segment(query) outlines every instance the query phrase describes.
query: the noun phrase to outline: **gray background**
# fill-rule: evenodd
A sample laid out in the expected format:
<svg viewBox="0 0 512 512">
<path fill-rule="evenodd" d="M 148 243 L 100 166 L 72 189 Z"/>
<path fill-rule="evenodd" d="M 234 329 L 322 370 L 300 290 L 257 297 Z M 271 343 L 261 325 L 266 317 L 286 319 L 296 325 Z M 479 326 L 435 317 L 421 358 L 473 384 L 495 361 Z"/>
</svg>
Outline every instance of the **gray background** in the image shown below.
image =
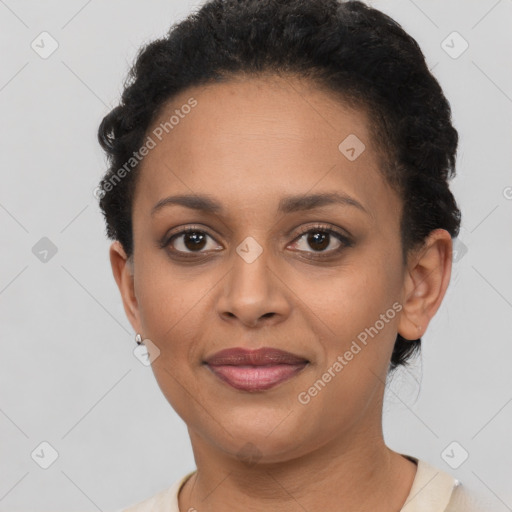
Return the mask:
<svg viewBox="0 0 512 512">
<path fill-rule="evenodd" d="M 1 247 L 0 296 L 0 511 L 116 510 L 156 493 L 195 467 L 185 425 L 163 398 L 150 369 L 133 356 L 134 338 L 111 273 L 103 222 L 93 191 L 106 165 L 95 136 L 102 117 L 117 103 L 125 75 L 140 44 L 165 34 L 171 23 L 183 18 L 200 2 L 152 0 L 143 2 L 106 0 L 30 1 L 0 0 L 0 41 L 1 175 L 0 198 Z M 512 510 L 512 442 L 511 327 L 512 309 L 512 174 L 511 170 L 512 70 L 512 0 L 452 1 L 373 1 L 372 5 L 394 17 L 418 41 L 452 105 L 455 126 L 459 130 L 458 175 L 452 186 L 464 217 L 450 286 L 443 304 L 424 337 L 423 354 L 411 371 L 402 370 L 389 382 L 384 413 L 384 434 L 389 447 L 421 458 L 452 474 L 493 502 L 495 511 Z M 40 467 L 30 455 L 45 440 L 58 452 L 58 458 L 47 470 Z M 60 45 L 47 59 L 31 48 L 32 41 L 49 50 L 50 40 L 41 43 L 40 32 L 47 31 Z M 470 457 L 456 468 L 451 468 L 441 454 L 455 440 L 458 444 L 448 449 L 453 466 L 466 450 Z M 463 40 L 447 36 L 456 30 L 470 45 L 460 56 Z M 45 236 L 58 250 L 44 255 Z M 39 463 L 51 452 L 39 449 Z"/>
</svg>

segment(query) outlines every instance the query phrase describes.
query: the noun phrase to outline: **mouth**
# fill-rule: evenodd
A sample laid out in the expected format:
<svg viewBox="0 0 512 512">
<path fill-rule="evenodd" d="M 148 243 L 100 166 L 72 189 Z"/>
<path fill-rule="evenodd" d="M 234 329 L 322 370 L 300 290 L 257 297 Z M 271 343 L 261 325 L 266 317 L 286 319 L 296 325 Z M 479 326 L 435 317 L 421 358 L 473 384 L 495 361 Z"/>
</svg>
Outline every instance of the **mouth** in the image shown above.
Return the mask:
<svg viewBox="0 0 512 512">
<path fill-rule="evenodd" d="M 203 362 L 214 375 L 235 389 L 251 392 L 263 391 L 271 388 L 295 376 L 310 363 L 307 359 L 281 350 L 269 348 L 261 348 L 257 350 L 249 350 L 241 348 L 233 348 L 218 352 Z"/>
</svg>

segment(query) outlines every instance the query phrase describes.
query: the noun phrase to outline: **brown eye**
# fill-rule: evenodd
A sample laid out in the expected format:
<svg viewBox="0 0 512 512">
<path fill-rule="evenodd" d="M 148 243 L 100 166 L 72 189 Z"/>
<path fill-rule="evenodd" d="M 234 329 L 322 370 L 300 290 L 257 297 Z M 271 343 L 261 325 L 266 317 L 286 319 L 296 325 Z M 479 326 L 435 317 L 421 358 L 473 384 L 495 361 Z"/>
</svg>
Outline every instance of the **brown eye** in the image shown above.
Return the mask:
<svg viewBox="0 0 512 512">
<path fill-rule="evenodd" d="M 203 249 L 206 244 L 205 243 L 207 235 L 201 232 L 195 231 L 188 231 L 182 235 L 183 237 L 183 244 L 187 249 L 192 251 L 199 250 Z"/>
<path fill-rule="evenodd" d="M 196 228 L 188 228 L 173 235 L 164 243 L 164 246 L 169 247 L 172 252 L 185 255 L 196 253 L 201 254 L 205 248 L 208 248 L 208 239 L 214 240 L 213 238 L 205 232 Z M 215 250 L 220 247 L 214 243 L 210 243 L 210 250 Z"/>
<path fill-rule="evenodd" d="M 307 236 L 307 244 L 315 250 L 321 251 L 327 248 L 329 245 L 331 234 L 324 232 L 317 231 L 315 232 L 310 232 Z"/>
<path fill-rule="evenodd" d="M 344 235 L 326 226 L 314 226 L 302 230 L 300 235 L 293 244 L 293 248 L 303 252 L 312 253 L 312 257 L 316 257 L 315 252 L 320 257 L 338 253 L 347 247 L 352 246 L 352 242 Z M 308 247 L 312 249 L 308 251 Z"/>
</svg>

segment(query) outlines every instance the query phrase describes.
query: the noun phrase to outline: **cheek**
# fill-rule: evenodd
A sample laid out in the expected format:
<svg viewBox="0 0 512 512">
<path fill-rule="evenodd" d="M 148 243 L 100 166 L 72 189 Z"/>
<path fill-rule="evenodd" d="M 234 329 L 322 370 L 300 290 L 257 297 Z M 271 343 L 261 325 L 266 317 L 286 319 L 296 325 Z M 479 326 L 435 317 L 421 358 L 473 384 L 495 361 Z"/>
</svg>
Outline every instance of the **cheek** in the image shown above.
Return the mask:
<svg viewBox="0 0 512 512">
<path fill-rule="evenodd" d="M 190 271 L 180 271 L 179 267 L 159 257 L 140 256 L 135 274 L 135 288 L 142 324 L 145 330 L 144 334 L 148 337 L 153 336 L 156 342 L 163 343 L 176 332 L 190 325 L 190 319 L 200 307 L 201 302 L 207 295 L 211 287 L 206 273 L 197 279 L 192 276 Z"/>
<path fill-rule="evenodd" d="M 203 390 L 198 386 L 194 373 L 199 357 L 199 335 L 198 326 L 203 325 L 205 312 L 203 303 L 212 287 L 205 279 L 185 280 L 180 273 L 166 265 L 144 267 L 141 265 L 137 283 L 139 308 L 144 336 L 152 341 L 159 348 L 159 355 L 152 363 L 151 367 L 158 385 L 168 401 L 180 416 L 190 417 L 191 411 L 191 397 L 194 397 L 196 402 L 202 403 Z M 150 271 L 142 270 L 149 267 Z"/>
<path fill-rule="evenodd" d="M 322 334 L 318 338 L 322 348 L 312 385 L 319 380 L 322 397 L 313 399 L 318 403 L 345 403 L 344 408 L 333 410 L 333 417 L 360 414 L 351 407 L 361 407 L 370 402 L 380 384 L 380 379 L 385 379 L 396 336 L 396 328 L 400 306 L 397 300 L 400 281 L 400 269 L 391 262 L 400 260 L 378 257 L 362 257 L 354 265 L 339 269 L 327 278 L 317 280 L 309 277 L 297 294 L 304 297 L 309 309 L 314 313 L 309 316 L 314 332 Z M 327 383 L 324 390 L 322 383 Z"/>
<path fill-rule="evenodd" d="M 150 339 L 159 349 L 159 355 L 153 364 L 155 375 L 162 390 L 168 399 L 172 399 L 173 407 L 183 394 L 183 386 L 194 389 L 196 380 L 195 375 L 205 350 L 204 341 L 215 321 L 215 311 L 212 301 L 219 285 L 220 274 L 213 270 L 207 271 L 200 267 L 195 268 L 191 266 L 183 269 L 167 261 L 161 261 L 159 256 L 154 257 L 146 256 L 146 261 L 141 257 L 136 280 L 136 288 L 142 327 L 144 336 Z M 201 395 L 201 390 L 194 390 L 197 395 Z"/>
<path fill-rule="evenodd" d="M 377 410 L 396 335 L 397 314 L 393 280 L 376 265 L 372 267 L 363 266 L 356 270 L 342 272 L 326 281 L 327 288 L 318 285 L 312 286 L 313 279 L 309 283 L 310 294 L 307 299 L 308 307 L 315 313 L 308 317 L 316 324 L 311 326 L 316 333 L 322 332 L 318 339 L 323 351 L 311 379 L 299 392 L 307 404 L 297 405 L 310 418 L 322 417 L 328 409 L 329 419 L 321 427 L 324 436 L 338 435 L 340 428 L 348 430 L 354 425 L 370 410 Z M 374 420 L 379 421 L 377 415 Z"/>
<path fill-rule="evenodd" d="M 317 323 L 323 333 L 341 350 L 346 343 L 366 328 L 374 325 L 379 319 L 381 314 L 385 314 L 399 295 L 399 274 L 395 268 L 380 258 L 366 258 L 362 255 L 346 266 L 340 267 L 327 274 L 325 271 L 315 273 L 310 271 L 309 276 L 303 275 L 300 279 L 294 278 L 293 291 L 305 303 L 312 313 L 311 320 Z M 385 331 L 390 331 L 389 327 L 394 323 L 392 317 L 386 324 Z"/>
</svg>

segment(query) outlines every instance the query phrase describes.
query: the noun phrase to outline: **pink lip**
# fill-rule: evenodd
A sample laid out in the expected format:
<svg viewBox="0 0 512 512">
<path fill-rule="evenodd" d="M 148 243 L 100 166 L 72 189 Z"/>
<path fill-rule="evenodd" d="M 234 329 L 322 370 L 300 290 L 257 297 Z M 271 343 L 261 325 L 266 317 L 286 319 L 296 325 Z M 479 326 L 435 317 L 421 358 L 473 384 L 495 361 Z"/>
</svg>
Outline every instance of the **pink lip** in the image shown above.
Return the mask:
<svg viewBox="0 0 512 512">
<path fill-rule="evenodd" d="M 266 390 L 292 377 L 303 369 L 309 363 L 306 359 L 281 350 L 269 348 L 261 348 L 257 350 L 249 350 L 241 348 L 235 348 L 221 351 L 208 358 L 205 362 L 210 370 L 219 378 L 236 389 L 252 392 Z"/>
</svg>

